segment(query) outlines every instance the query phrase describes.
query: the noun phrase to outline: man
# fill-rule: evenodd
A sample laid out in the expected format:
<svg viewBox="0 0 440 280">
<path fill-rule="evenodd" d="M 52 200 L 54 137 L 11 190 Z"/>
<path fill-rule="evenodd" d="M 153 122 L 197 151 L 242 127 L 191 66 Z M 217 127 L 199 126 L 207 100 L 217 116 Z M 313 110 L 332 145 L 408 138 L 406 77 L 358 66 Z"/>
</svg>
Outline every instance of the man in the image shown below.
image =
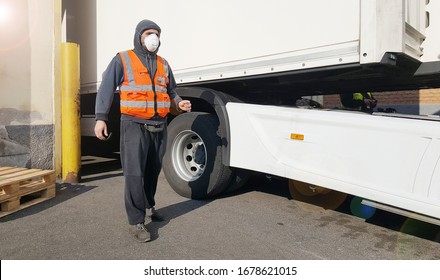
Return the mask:
<svg viewBox="0 0 440 280">
<path fill-rule="evenodd" d="M 367 112 L 372 112 L 375 107 L 376 107 L 377 103 L 377 101 L 372 94 L 373 93 L 367 92 L 360 92 L 358 93 L 340 94 L 340 98 L 341 102 L 344 107 L 362 111 Z"/>
<path fill-rule="evenodd" d="M 157 55 L 160 44 L 161 28 L 151 20 L 143 20 L 137 25 L 134 36 L 134 49 L 118 53 L 112 60 L 105 71 L 96 99 L 96 122 L 94 131 L 97 138 L 105 140 L 109 134 L 106 122 L 115 91 L 119 86 L 120 96 L 121 123 L 120 128 L 120 153 L 125 182 L 124 200 L 131 234 L 140 242 L 146 242 L 152 239 L 145 225 L 145 220 L 160 218 L 155 209 L 155 196 L 158 178 L 162 165 L 162 159 L 165 152 L 167 135 L 166 118 L 171 106 L 180 112 L 191 111 L 191 104 L 189 100 L 184 100 L 176 94 L 176 83 L 171 69 L 166 60 Z"/>
</svg>

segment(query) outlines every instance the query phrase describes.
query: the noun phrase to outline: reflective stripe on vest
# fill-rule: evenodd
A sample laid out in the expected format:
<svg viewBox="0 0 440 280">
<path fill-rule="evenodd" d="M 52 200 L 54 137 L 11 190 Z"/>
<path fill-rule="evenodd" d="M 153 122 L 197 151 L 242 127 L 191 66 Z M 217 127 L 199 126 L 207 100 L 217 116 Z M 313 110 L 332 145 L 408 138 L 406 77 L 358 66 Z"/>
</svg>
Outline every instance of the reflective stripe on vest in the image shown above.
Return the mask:
<svg viewBox="0 0 440 280">
<path fill-rule="evenodd" d="M 121 113 L 130 115 L 146 119 L 153 117 L 156 113 L 163 118 L 169 113 L 170 103 L 170 99 L 167 90 L 167 85 L 169 80 L 168 75 L 168 66 L 165 60 L 157 55 L 157 68 L 153 84 L 148 70 L 133 51 L 131 50 L 118 53 L 121 57 L 124 69 L 124 80 L 120 87 L 120 105 Z"/>
</svg>

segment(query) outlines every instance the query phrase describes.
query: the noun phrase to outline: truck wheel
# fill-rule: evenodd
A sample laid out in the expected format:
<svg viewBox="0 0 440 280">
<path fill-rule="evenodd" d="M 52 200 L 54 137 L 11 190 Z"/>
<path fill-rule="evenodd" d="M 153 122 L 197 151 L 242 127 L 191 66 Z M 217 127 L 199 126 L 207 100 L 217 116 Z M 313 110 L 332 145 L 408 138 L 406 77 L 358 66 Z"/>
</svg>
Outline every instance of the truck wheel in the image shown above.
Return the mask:
<svg viewBox="0 0 440 280">
<path fill-rule="evenodd" d="M 222 164 L 222 143 L 223 133 L 220 129 L 218 119 L 213 115 L 206 113 L 193 112 L 182 114 L 173 119 L 168 128 L 168 132 L 167 149 L 164 158 L 163 165 L 163 169 L 166 179 L 174 190 L 180 195 L 188 198 L 197 199 L 204 199 L 219 194 L 225 190 L 230 182 L 233 173 L 230 168 Z"/>
<path fill-rule="evenodd" d="M 322 187 L 318 186 L 295 180 L 289 180 L 289 191 L 293 199 L 307 203 L 319 206 L 325 209 L 329 209 L 334 210 L 341 206 L 345 200 L 347 196 L 347 194 L 336 191 Z"/>
</svg>

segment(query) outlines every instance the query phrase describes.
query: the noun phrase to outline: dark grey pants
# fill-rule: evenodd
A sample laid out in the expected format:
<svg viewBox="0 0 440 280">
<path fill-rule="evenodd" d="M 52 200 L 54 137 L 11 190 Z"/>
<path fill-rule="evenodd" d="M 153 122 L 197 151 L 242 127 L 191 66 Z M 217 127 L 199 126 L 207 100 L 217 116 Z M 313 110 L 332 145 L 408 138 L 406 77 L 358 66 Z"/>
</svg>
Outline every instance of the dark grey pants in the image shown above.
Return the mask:
<svg viewBox="0 0 440 280">
<path fill-rule="evenodd" d="M 144 222 L 146 209 L 155 206 L 155 196 L 158 178 L 162 165 L 162 160 L 166 147 L 166 140 L 167 136 L 166 125 L 163 131 L 157 132 L 149 132 L 144 125 L 130 121 L 121 121 L 120 155 L 125 181 L 125 189 L 124 193 L 125 205 L 129 224 L 133 225 Z"/>
</svg>

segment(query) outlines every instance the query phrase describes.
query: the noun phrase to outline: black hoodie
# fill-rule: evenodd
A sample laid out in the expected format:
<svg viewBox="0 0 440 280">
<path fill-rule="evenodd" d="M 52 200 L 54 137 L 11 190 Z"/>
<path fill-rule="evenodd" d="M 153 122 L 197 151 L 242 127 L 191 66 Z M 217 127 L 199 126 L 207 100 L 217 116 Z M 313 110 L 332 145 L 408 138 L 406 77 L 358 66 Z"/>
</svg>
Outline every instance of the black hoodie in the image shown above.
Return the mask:
<svg viewBox="0 0 440 280">
<path fill-rule="evenodd" d="M 103 78 L 96 97 L 96 101 L 95 110 L 96 120 L 108 121 L 108 115 L 113 99 L 117 87 L 121 85 L 124 79 L 124 71 L 122 61 L 120 55 L 116 54 L 103 74 Z M 151 74 L 156 72 L 157 49 L 153 54 L 143 47 L 141 41 L 141 36 L 144 31 L 148 29 L 156 29 L 160 34 L 161 30 L 160 27 L 155 23 L 149 20 L 143 20 L 137 24 L 134 36 L 134 52 L 148 69 Z M 172 107 L 177 108 L 177 104 L 182 100 L 176 93 L 176 83 L 171 69 L 169 66 L 169 83 L 167 87 L 167 91 L 170 97 Z M 121 114 L 121 120 L 129 120 L 141 123 L 151 123 L 155 124 L 165 122 L 166 120 L 158 116 L 153 117 L 152 119 L 146 120 L 123 114 Z M 151 57 L 153 64 L 153 68 L 149 69 L 147 62 L 147 56 Z"/>
</svg>

